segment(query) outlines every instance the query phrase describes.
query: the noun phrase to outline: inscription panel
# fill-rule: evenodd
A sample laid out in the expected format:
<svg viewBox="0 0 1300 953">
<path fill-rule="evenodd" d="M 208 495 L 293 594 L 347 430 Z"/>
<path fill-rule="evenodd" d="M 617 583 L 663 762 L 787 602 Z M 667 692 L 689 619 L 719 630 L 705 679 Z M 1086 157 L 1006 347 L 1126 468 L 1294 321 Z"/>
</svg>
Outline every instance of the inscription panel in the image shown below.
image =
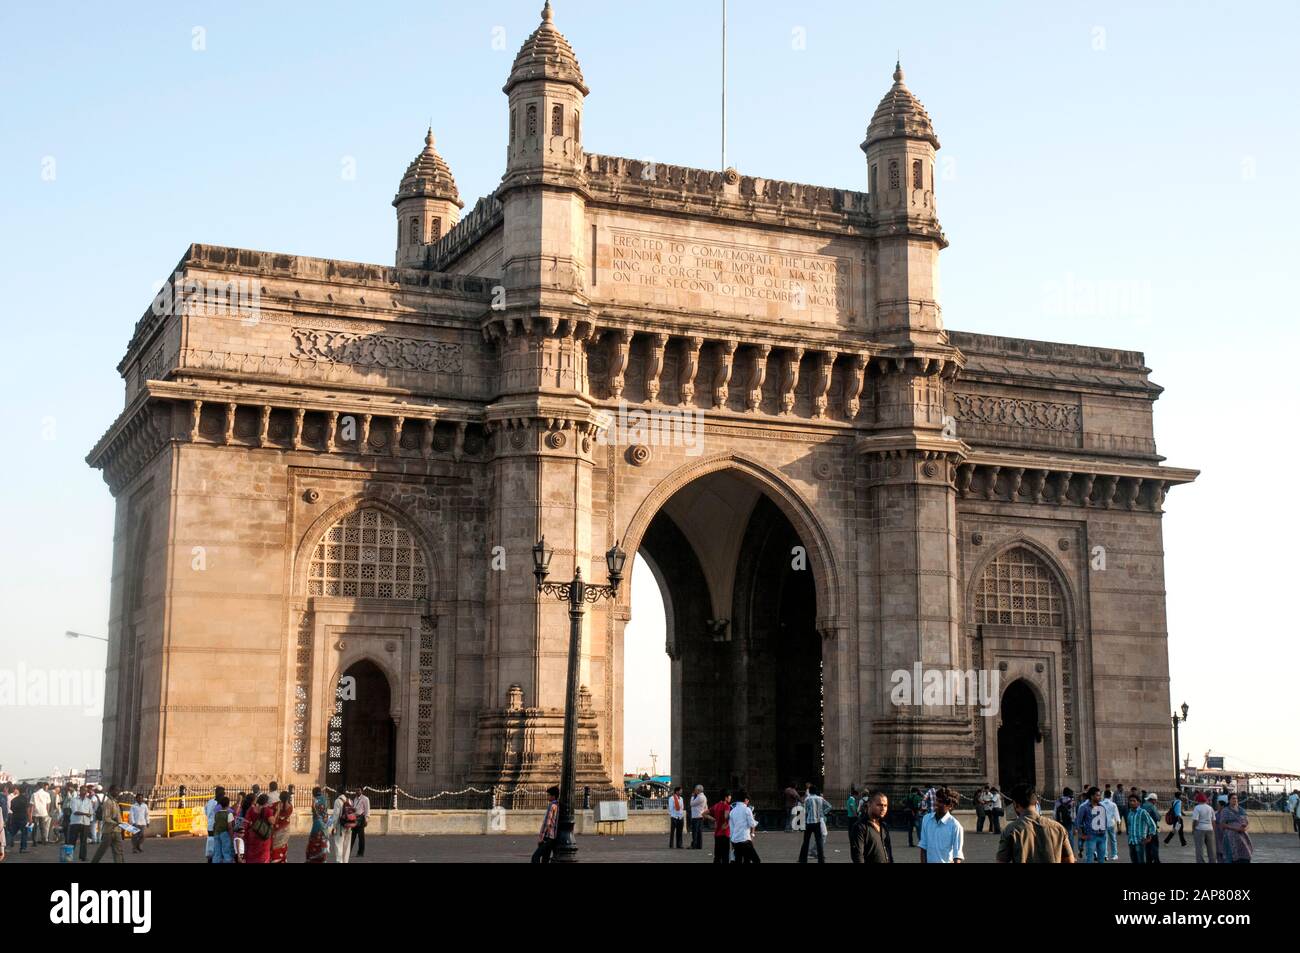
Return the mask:
<svg viewBox="0 0 1300 953">
<path fill-rule="evenodd" d="M 735 241 L 709 235 L 697 236 L 611 226 L 597 231 L 597 295 L 643 304 L 649 302 L 689 310 L 723 311 L 791 323 L 839 322 L 857 316 L 853 259 L 849 256 Z"/>
</svg>

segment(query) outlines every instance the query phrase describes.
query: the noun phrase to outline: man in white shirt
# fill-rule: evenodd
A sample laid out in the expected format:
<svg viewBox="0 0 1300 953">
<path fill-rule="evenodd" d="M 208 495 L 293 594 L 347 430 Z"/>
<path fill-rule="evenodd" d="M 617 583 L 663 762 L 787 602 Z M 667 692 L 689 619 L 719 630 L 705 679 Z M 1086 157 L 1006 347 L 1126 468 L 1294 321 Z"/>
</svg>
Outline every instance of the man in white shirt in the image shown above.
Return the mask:
<svg viewBox="0 0 1300 953">
<path fill-rule="evenodd" d="M 106 799 L 104 794 L 102 785 L 96 785 L 91 796 L 94 803 L 94 815 L 91 838 L 92 842 L 97 844 L 101 842 L 102 832 L 101 816 L 102 806 Z"/>
<path fill-rule="evenodd" d="M 1108 798 L 1103 798 L 1101 804 L 1106 814 L 1106 842 L 1105 847 L 1107 859 L 1111 861 L 1118 861 L 1117 847 L 1118 843 L 1117 837 L 1119 818 L 1119 807 L 1115 800 L 1116 794 Z"/>
<path fill-rule="evenodd" d="M 72 800 L 70 826 L 69 844 L 79 844 L 79 857 L 82 862 L 87 862 L 88 842 L 92 822 L 94 818 L 95 806 L 89 787 L 84 785 L 80 789 L 77 797 Z"/>
<path fill-rule="evenodd" d="M 49 843 L 51 795 L 49 791 L 47 782 L 41 782 L 37 789 L 32 795 L 33 817 L 35 828 L 34 843 Z"/>
<path fill-rule="evenodd" d="M 757 821 L 749 804 L 749 797 L 743 789 L 736 793 L 729 817 L 730 839 L 735 858 L 734 863 L 761 863 L 753 844 L 753 834 L 758 825 Z"/>
<path fill-rule="evenodd" d="M 350 852 L 353 824 L 349 825 L 347 821 L 349 814 L 354 817 L 355 811 L 345 791 L 340 790 L 327 825 L 330 831 L 330 849 L 334 863 L 348 864 L 350 857 Z"/>
<path fill-rule="evenodd" d="M 371 808 L 369 799 L 362 788 L 358 792 L 353 804 L 356 814 L 356 824 L 352 832 L 351 857 L 364 857 L 365 841 L 365 829 L 368 823 L 368 819 Z"/>
<path fill-rule="evenodd" d="M 142 853 L 142 846 L 150 820 L 148 806 L 143 794 L 137 794 L 135 801 L 129 809 L 129 819 L 132 826 L 138 828 L 137 833 L 132 836 L 132 853 Z"/>
<path fill-rule="evenodd" d="M 678 786 L 673 789 L 668 801 L 668 812 L 670 821 L 669 848 L 682 848 L 683 833 L 685 816 L 685 803 L 682 796 L 682 788 Z"/>
<path fill-rule="evenodd" d="M 959 802 L 956 793 L 945 787 L 934 790 L 934 812 L 925 815 L 919 841 L 920 859 L 921 863 L 964 863 L 964 830 L 950 810 Z"/>
<path fill-rule="evenodd" d="M 702 785 L 696 784 L 690 804 L 691 849 L 702 849 L 702 839 L 704 818 L 707 812 L 708 804 Z"/>
</svg>

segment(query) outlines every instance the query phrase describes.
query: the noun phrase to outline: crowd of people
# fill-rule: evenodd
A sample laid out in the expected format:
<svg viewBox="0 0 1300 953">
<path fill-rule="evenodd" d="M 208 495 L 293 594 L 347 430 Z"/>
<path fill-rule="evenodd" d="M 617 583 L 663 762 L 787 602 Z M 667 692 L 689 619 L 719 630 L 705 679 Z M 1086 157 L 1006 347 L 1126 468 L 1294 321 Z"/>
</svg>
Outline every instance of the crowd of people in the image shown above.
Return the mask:
<svg viewBox="0 0 1300 953">
<path fill-rule="evenodd" d="M 111 850 L 114 863 L 126 861 L 126 842 L 130 841 L 132 853 L 143 853 L 151 818 L 146 796 L 121 792 L 114 786 L 68 784 L 63 786 L 43 782 L 29 786 L 9 785 L 0 793 L 0 860 L 14 844 L 22 854 L 42 846 L 63 846 L 68 860 L 97 863 Z M 208 863 L 287 863 L 293 815 L 293 785 L 282 792 L 273 780 L 264 792 L 258 783 L 232 797 L 219 785 L 203 806 L 206 825 L 205 858 Z M 338 791 L 331 805 L 322 787 L 312 790 L 311 825 L 306 845 L 307 863 L 348 863 L 351 858 L 364 856 L 366 827 L 370 816 L 370 801 L 364 791 Z M 88 849 L 97 844 L 93 859 Z"/>
<path fill-rule="evenodd" d="M 1190 817 L 1197 863 L 1250 863 L 1254 852 L 1247 813 L 1235 792 L 1181 792 L 1172 798 L 1162 816 L 1157 793 L 1133 788 L 1088 786 L 1080 797 L 1067 786 L 1045 814 L 1042 799 L 1033 785 L 1020 784 L 1005 793 L 986 783 L 973 796 L 979 834 L 987 820 L 990 833 L 999 837 L 995 860 L 1000 863 L 1101 863 L 1118 861 L 1122 834 L 1131 864 L 1160 863 L 1161 822 L 1170 827 L 1163 842 L 1168 845 L 1177 834 L 1181 847 L 1186 847 L 1185 819 Z M 690 832 L 690 849 L 702 849 L 706 825 L 713 829 L 715 863 L 760 863 L 753 837 L 759 826 L 746 791 L 725 792 L 710 806 L 702 785 L 696 785 L 688 800 L 679 785 L 668 795 L 669 849 L 682 849 L 685 830 Z M 953 812 L 963 798 L 955 789 L 931 784 L 924 790 L 914 786 L 901 803 L 902 826 L 921 863 L 964 863 L 965 830 Z M 890 799 L 886 793 L 852 787 L 846 801 L 850 858 L 853 863 L 892 863 L 894 858 L 889 819 Z M 801 792 L 791 783 L 785 790 L 785 830 L 801 827 L 803 834 L 797 862 L 826 861 L 827 821 L 833 806 L 811 782 Z M 547 862 L 553 852 L 557 830 L 559 789 L 552 787 L 533 862 Z M 1298 789 L 1284 801 L 1295 831 L 1300 836 L 1300 793 Z M 1001 822 L 1008 802 L 1016 815 L 1004 828 Z"/>
</svg>

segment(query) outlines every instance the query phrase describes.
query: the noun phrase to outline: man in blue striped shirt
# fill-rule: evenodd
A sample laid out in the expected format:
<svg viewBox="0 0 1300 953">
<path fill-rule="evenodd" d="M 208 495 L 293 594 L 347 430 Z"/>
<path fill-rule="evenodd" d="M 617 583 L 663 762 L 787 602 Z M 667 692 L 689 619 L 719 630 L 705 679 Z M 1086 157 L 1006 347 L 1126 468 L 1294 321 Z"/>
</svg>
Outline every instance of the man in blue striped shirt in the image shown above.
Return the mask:
<svg viewBox="0 0 1300 953">
<path fill-rule="evenodd" d="M 819 788 L 810 785 L 808 792 L 803 800 L 804 816 L 804 835 L 798 863 L 807 863 L 810 837 L 815 838 L 818 855 L 818 863 L 825 863 L 825 847 L 822 829 L 822 822 L 830 809 L 830 804 L 820 794 Z"/>
<path fill-rule="evenodd" d="M 1146 845 L 1158 835 L 1156 824 L 1150 813 L 1142 808 L 1138 794 L 1131 794 L 1128 799 L 1129 807 L 1126 819 L 1127 835 L 1131 864 L 1147 863 L 1147 850 Z"/>
</svg>

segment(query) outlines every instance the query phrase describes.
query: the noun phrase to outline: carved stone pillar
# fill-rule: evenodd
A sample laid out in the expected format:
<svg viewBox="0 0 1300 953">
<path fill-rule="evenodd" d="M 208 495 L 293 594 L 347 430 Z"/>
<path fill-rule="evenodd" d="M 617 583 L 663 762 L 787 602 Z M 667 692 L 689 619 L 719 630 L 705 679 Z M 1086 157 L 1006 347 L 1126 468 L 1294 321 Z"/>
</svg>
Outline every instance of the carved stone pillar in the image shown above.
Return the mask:
<svg viewBox="0 0 1300 953">
<path fill-rule="evenodd" d="M 664 362 L 664 354 L 669 335 L 665 333 L 655 333 L 650 336 L 650 351 L 647 362 L 645 383 L 647 400 L 652 403 L 657 402 L 661 386 L 660 379 L 662 374 Z"/>
<path fill-rule="evenodd" d="M 713 408 L 725 408 L 729 395 L 729 383 L 732 372 L 734 356 L 737 346 L 737 342 L 731 338 L 718 342 L 717 349 L 717 362 L 713 384 Z"/>
<path fill-rule="evenodd" d="M 689 405 L 693 403 L 695 394 L 695 380 L 698 370 L 700 349 L 703 343 L 703 338 L 698 336 L 692 336 L 685 339 L 681 366 L 679 372 L 679 402 L 684 405 Z"/>
<path fill-rule="evenodd" d="M 770 345 L 754 345 L 754 361 L 750 371 L 747 389 L 746 401 L 747 411 L 758 411 L 761 406 L 763 394 L 762 390 L 766 374 L 767 362 L 770 351 Z"/>
<path fill-rule="evenodd" d="M 609 386 L 610 398 L 621 400 L 625 383 L 625 376 L 629 361 L 631 337 L 630 333 L 619 328 L 606 333 L 609 340 L 608 352 Z"/>
<path fill-rule="evenodd" d="M 834 365 L 837 355 L 836 351 L 825 351 L 818 354 L 818 361 L 817 376 L 813 383 L 813 417 L 818 418 L 826 418 L 828 404 L 828 394 L 833 374 Z"/>
<path fill-rule="evenodd" d="M 783 360 L 783 370 L 781 386 L 780 414 L 787 415 L 792 413 L 795 401 L 795 391 L 799 382 L 800 365 L 804 352 L 803 348 L 795 347 L 787 350 Z"/>
</svg>

